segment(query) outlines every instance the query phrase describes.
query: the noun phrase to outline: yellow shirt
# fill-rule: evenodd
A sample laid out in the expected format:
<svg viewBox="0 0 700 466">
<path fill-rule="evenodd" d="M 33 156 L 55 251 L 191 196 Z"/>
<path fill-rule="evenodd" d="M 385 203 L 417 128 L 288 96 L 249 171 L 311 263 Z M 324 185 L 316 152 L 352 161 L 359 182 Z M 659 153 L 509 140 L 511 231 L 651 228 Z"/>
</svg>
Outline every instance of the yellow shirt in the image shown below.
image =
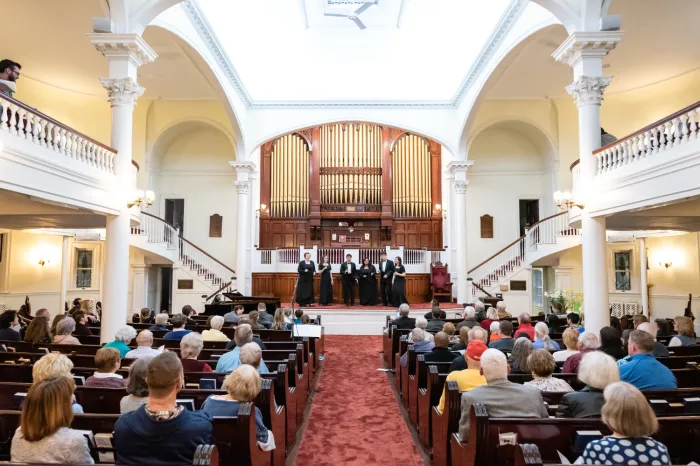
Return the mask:
<svg viewBox="0 0 700 466">
<path fill-rule="evenodd" d="M 231 340 L 224 333 L 219 330 L 213 329 L 208 330 L 204 330 L 202 333 L 202 337 L 203 341 L 225 341 L 227 342 Z"/>
<path fill-rule="evenodd" d="M 483 385 L 487 384 L 486 379 L 480 374 L 480 370 L 476 369 L 467 369 L 459 371 L 454 371 L 449 374 L 446 380 L 445 384 L 438 408 L 439 412 L 443 412 L 445 401 L 445 392 L 448 381 L 456 381 L 460 392 L 468 391 Z"/>
</svg>

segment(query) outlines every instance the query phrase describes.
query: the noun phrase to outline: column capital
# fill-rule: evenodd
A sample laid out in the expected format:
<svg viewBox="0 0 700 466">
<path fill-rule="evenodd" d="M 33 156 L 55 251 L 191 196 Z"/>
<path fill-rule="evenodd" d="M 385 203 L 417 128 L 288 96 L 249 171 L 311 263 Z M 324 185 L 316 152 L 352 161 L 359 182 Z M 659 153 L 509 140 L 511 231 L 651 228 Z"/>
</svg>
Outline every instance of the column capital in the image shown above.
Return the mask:
<svg viewBox="0 0 700 466">
<path fill-rule="evenodd" d="M 140 35 L 134 34 L 92 33 L 94 34 L 88 34 L 90 41 L 96 48 L 100 52 L 108 59 L 128 59 L 134 66 L 139 67 L 145 64 L 153 62 L 157 57 L 156 53 L 145 41 Z"/>
<path fill-rule="evenodd" d="M 127 78 L 101 78 L 101 82 L 103 86 L 108 92 L 108 97 L 112 107 L 120 105 L 132 105 L 136 103 L 138 97 L 142 96 L 145 91 L 143 87 L 139 86 L 133 78 L 125 77 Z"/>
<path fill-rule="evenodd" d="M 615 48 L 618 42 L 623 38 L 623 31 L 600 31 L 598 32 L 575 32 L 570 35 L 552 55 L 555 60 L 559 62 L 565 63 L 573 67 L 584 58 L 602 58 Z"/>
<path fill-rule="evenodd" d="M 460 161 L 453 161 L 449 162 L 446 168 L 450 174 L 454 175 L 461 172 L 466 173 L 471 167 L 474 163 L 474 160 L 462 160 Z"/>
<path fill-rule="evenodd" d="M 612 77 L 605 77 L 581 76 L 566 88 L 567 92 L 573 96 L 578 107 L 590 105 L 596 105 L 600 106 L 603 99 L 603 95 L 605 90 L 611 82 Z"/>
<path fill-rule="evenodd" d="M 456 180 L 453 185 L 454 186 L 455 194 L 466 194 L 469 183 L 469 181 L 463 180 Z"/>
<path fill-rule="evenodd" d="M 248 181 L 235 181 L 234 183 L 237 193 L 246 195 L 249 193 L 252 186 L 252 182 Z"/>
<path fill-rule="evenodd" d="M 255 163 L 248 161 L 230 161 L 229 164 L 234 170 L 236 173 L 241 174 L 241 173 L 250 174 L 254 173 L 257 169 Z"/>
</svg>

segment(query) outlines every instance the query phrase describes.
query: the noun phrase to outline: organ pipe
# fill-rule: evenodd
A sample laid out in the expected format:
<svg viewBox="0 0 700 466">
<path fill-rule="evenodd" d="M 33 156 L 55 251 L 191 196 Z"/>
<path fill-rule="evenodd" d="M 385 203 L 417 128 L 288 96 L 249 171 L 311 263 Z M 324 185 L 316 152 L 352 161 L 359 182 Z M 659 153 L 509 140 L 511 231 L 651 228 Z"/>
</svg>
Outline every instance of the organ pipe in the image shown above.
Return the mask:
<svg viewBox="0 0 700 466">
<path fill-rule="evenodd" d="M 272 217 L 305 217 L 309 215 L 309 171 L 310 153 L 306 141 L 297 134 L 290 134 L 281 137 L 275 142 L 271 156 L 271 189 L 270 212 Z"/>
<path fill-rule="evenodd" d="M 431 162 L 428 143 L 424 138 L 407 133 L 395 142 L 392 152 L 393 209 L 395 217 L 430 217 L 432 213 Z"/>
</svg>

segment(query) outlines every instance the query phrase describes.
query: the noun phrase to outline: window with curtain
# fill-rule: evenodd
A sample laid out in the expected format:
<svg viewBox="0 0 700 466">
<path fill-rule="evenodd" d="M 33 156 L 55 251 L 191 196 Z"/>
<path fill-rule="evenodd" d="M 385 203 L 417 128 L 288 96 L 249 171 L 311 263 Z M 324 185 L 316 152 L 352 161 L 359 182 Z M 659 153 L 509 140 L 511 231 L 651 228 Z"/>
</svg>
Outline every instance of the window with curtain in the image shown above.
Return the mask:
<svg viewBox="0 0 700 466">
<path fill-rule="evenodd" d="M 532 287 L 533 307 L 538 307 L 540 308 L 544 306 L 543 277 L 543 269 L 536 269 L 532 268 Z"/>
<path fill-rule="evenodd" d="M 615 291 L 631 291 L 631 257 L 632 251 L 628 250 L 626 251 L 619 251 L 614 253 L 614 265 L 615 287 Z"/>
<path fill-rule="evenodd" d="M 76 288 L 90 288 L 91 284 L 93 267 L 93 251 L 85 249 L 78 249 L 77 252 L 76 279 Z"/>
</svg>

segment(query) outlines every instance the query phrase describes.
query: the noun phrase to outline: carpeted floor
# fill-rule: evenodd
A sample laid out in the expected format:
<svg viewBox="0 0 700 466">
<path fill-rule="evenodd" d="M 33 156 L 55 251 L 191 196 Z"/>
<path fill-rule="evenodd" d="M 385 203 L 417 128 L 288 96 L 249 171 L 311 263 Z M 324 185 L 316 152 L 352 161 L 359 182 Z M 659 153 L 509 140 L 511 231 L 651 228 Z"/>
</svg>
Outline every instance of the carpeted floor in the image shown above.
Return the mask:
<svg viewBox="0 0 700 466">
<path fill-rule="evenodd" d="M 365 466 L 395 464 L 405 466 L 423 466 L 424 462 L 415 447 L 410 433 L 405 423 L 385 373 L 377 370 L 380 366 L 381 336 L 348 336 L 330 335 L 325 337 L 325 358 L 319 385 L 320 391 L 315 396 L 309 419 L 297 457 L 296 466 Z"/>
<path fill-rule="evenodd" d="M 301 308 L 309 311 L 320 310 L 374 310 L 382 312 L 389 312 L 396 311 L 397 308 L 379 305 L 371 306 L 364 306 L 357 304 L 352 307 L 350 307 L 344 304 L 332 304 L 323 306 L 317 303 L 315 303 L 313 307 L 301 306 Z M 442 310 L 462 310 L 463 306 L 457 303 L 439 303 Z M 409 305 L 411 310 L 427 310 L 431 308 L 431 304 L 429 303 L 412 303 Z M 281 307 L 291 307 L 290 302 L 281 303 Z M 299 304 L 295 304 L 295 308 L 299 308 Z"/>
</svg>

